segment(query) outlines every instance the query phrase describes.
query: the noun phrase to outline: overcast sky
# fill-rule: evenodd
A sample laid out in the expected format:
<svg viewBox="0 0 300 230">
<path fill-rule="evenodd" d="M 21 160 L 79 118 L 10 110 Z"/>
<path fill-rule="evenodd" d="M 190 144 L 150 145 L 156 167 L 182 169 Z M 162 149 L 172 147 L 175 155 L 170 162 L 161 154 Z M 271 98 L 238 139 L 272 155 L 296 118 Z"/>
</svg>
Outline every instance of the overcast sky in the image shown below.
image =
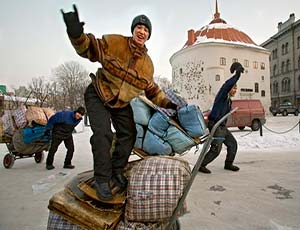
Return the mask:
<svg viewBox="0 0 300 230">
<path fill-rule="evenodd" d="M 155 67 L 155 74 L 171 79 L 171 66 L 169 62 L 171 55 L 182 48 L 187 39 L 187 31 L 191 29 L 198 30 L 212 20 L 215 9 L 215 0 L 135 0 L 72 0 L 0 0 L 0 85 L 5 84 L 9 88 L 15 88 L 21 85 L 27 86 L 32 78 L 44 76 L 46 80 L 52 78 L 51 70 L 68 61 L 76 61 L 80 63 L 90 72 L 95 72 L 100 64 L 92 64 L 86 59 L 79 57 L 73 49 L 68 39 L 60 10 L 69 11 L 73 9 L 71 4 L 76 3 L 79 13 L 80 19 L 85 22 L 85 32 L 90 32 L 99 37 L 104 34 L 115 33 L 131 36 L 130 28 L 132 20 L 137 14 L 145 14 L 150 18 L 153 28 L 151 38 L 146 44 Z M 297 21 L 300 17 L 300 0 L 287 0 L 283 1 L 265 0 L 240 1 L 232 0 L 218 0 L 219 10 L 221 16 L 228 24 L 233 25 L 250 36 L 259 45 L 277 32 L 277 22 L 283 22 L 289 18 L 290 13 L 295 13 Z"/>
</svg>

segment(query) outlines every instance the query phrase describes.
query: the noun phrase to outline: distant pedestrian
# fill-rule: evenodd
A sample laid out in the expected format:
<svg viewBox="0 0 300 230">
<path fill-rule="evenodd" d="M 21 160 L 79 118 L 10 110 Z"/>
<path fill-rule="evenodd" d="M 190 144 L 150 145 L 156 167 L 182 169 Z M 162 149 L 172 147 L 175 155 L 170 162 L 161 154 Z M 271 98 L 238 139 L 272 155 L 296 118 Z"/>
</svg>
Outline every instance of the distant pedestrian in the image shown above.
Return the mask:
<svg viewBox="0 0 300 230">
<path fill-rule="evenodd" d="M 67 150 L 63 168 L 72 169 L 76 167 L 71 163 L 73 157 L 74 149 L 74 145 L 72 133 L 73 133 L 74 129 L 80 122 L 85 113 L 85 109 L 83 107 L 79 107 L 76 111 L 64 111 L 58 112 L 51 117 L 50 118 L 46 126 L 46 133 L 49 135 L 51 132 L 52 139 L 50 148 L 47 156 L 46 165 L 46 169 L 51 170 L 55 168 L 53 165 L 54 160 L 54 156 L 60 144 L 61 144 L 63 141 Z"/>
<path fill-rule="evenodd" d="M 223 143 L 227 146 L 227 154 L 225 162 L 224 169 L 238 172 L 239 168 L 233 164 L 237 150 L 237 142 L 231 132 L 227 129 L 226 124 L 227 120 L 225 120 L 216 130 L 214 135 L 215 139 L 211 143 L 210 149 L 206 155 L 199 170 L 200 172 L 205 173 L 211 173 L 211 171 L 205 167 L 216 158 L 217 158 L 221 151 Z M 230 112 L 232 103 L 231 98 L 236 94 L 237 88 L 236 84 L 240 77 L 241 73 L 243 73 L 244 69 L 240 63 L 236 62 L 230 66 L 230 72 L 235 74 L 223 84 L 216 96 L 212 110 L 208 117 L 208 127 L 210 131 L 215 124 L 225 115 Z"/>
</svg>

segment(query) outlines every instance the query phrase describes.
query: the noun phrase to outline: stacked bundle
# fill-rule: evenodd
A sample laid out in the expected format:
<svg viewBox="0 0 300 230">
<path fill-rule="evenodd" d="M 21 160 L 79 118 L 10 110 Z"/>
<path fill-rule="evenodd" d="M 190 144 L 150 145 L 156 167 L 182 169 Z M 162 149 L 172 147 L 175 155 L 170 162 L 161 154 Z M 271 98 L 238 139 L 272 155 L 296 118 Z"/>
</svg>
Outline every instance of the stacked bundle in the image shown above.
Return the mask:
<svg viewBox="0 0 300 230">
<path fill-rule="evenodd" d="M 196 139 L 208 134 L 208 130 L 205 123 L 203 116 L 198 106 L 194 105 L 188 105 L 184 100 L 177 96 L 169 90 L 166 93 L 172 101 L 178 105 L 177 117 L 174 117 L 175 111 L 171 111 L 157 107 L 143 97 L 136 98 L 131 101 L 131 105 L 133 109 L 137 132 L 135 147 L 142 150 L 151 155 L 168 155 L 176 153 L 181 154 L 197 144 Z"/>
</svg>

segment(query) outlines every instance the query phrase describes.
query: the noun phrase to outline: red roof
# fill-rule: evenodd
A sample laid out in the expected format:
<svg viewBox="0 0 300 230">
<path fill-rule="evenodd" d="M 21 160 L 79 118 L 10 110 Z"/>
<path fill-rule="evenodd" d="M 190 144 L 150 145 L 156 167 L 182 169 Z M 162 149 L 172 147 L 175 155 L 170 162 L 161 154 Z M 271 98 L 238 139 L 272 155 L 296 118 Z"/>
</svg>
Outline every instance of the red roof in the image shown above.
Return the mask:
<svg viewBox="0 0 300 230">
<path fill-rule="evenodd" d="M 192 41 L 187 41 L 185 45 L 185 46 L 189 46 L 193 45 L 198 39 L 199 42 L 204 41 L 208 39 L 223 40 L 228 42 L 239 43 L 243 43 L 257 46 L 256 45 L 253 41 L 248 35 L 241 31 L 227 24 L 226 21 L 220 18 L 220 14 L 218 11 L 218 6 L 216 1 L 216 13 L 214 14 L 214 18 L 209 24 L 209 25 L 203 27 L 199 30 L 195 32 L 194 31 L 194 36 L 189 36 L 189 39 L 192 39 Z"/>
</svg>

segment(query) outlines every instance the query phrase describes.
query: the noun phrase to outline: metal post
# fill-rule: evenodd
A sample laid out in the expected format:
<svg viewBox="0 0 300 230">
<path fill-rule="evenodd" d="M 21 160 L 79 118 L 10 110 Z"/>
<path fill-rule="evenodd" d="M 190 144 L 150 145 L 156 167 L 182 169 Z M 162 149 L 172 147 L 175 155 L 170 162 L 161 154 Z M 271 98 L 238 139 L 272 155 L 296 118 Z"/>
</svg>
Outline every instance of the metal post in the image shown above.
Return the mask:
<svg viewBox="0 0 300 230">
<path fill-rule="evenodd" d="M 262 125 L 261 121 L 260 124 L 260 136 L 263 136 Z"/>
</svg>

